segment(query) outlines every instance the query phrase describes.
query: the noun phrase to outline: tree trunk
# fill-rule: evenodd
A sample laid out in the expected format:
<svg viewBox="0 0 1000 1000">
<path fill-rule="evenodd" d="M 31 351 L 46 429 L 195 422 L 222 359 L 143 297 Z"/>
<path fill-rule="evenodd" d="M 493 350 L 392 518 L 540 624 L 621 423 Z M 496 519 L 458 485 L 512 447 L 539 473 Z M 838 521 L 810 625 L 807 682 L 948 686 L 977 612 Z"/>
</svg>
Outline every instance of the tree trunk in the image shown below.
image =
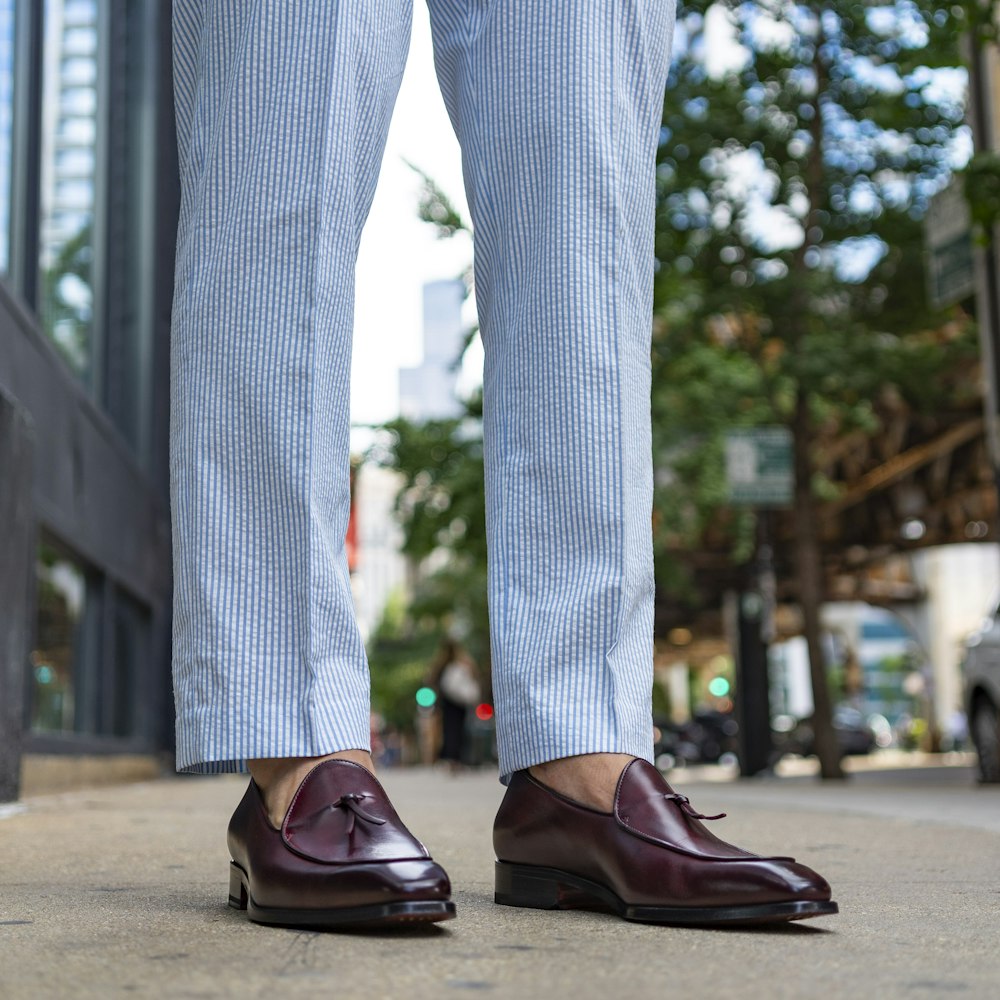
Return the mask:
<svg viewBox="0 0 1000 1000">
<path fill-rule="evenodd" d="M 813 725 L 815 748 L 820 764 L 821 777 L 825 779 L 839 779 L 845 776 L 841 766 L 841 754 L 833 724 L 830 696 L 820 639 L 820 615 L 823 587 L 821 552 L 815 515 L 815 501 L 812 489 L 812 463 L 810 454 L 811 424 L 807 395 L 800 388 L 796 400 L 796 418 L 793 426 L 795 491 L 794 505 L 799 598 L 808 653 L 814 706 Z"/>
<path fill-rule="evenodd" d="M 833 725 L 831 703 L 820 639 L 820 614 L 824 587 L 821 550 L 815 513 L 815 500 L 812 487 L 813 467 L 811 456 L 812 424 L 807 391 L 800 380 L 797 388 L 793 423 L 795 543 L 799 598 L 808 653 L 814 707 L 813 718 L 814 741 L 822 779 L 839 779 L 845 776 L 841 766 L 841 754 Z M 824 38 L 822 11 L 816 10 L 818 37 L 814 40 L 812 63 L 816 81 L 812 120 L 810 124 L 811 147 L 803 175 L 809 200 L 809 211 L 805 221 L 803 242 L 794 254 L 792 270 L 799 280 L 791 302 L 791 323 L 798 333 L 796 348 L 801 353 L 810 322 L 808 253 L 811 245 L 821 242 L 822 211 L 827 199 L 824 180 L 824 137 L 822 99 L 828 78 L 828 69 L 822 53 Z"/>
</svg>

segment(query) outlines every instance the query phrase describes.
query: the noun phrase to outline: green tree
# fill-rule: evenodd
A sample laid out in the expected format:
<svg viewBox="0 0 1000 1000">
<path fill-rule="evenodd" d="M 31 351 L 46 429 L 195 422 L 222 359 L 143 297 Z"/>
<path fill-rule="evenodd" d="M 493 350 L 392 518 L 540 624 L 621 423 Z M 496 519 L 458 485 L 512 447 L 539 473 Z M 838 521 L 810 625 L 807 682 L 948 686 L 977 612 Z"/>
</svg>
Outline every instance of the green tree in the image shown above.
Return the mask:
<svg viewBox="0 0 1000 1000">
<path fill-rule="evenodd" d="M 816 447 L 833 434 L 878 427 L 874 400 L 890 385 L 916 407 L 940 406 L 946 382 L 937 375 L 974 349 L 973 330 L 962 314 L 932 311 L 924 291 L 921 220 L 929 201 L 967 156 L 959 33 L 968 23 L 963 9 L 924 0 L 720 3 L 689 0 L 679 14 L 679 42 L 666 97 L 658 165 L 653 408 L 657 453 L 668 472 L 660 476 L 657 500 L 659 550 L 695 544 L 725 501 L 721 438 L 728 427 L 783 423 L 794 440 L 796 584 L 811 661 L 818 751 L 823 777 L 842 776 L 819 640 L 823 579 L 815 506 L 830 490 L 816 473 Z M 750 553 L 752 516 L 732 513 L 724 523 L 737 558 Z"/>
<path fill-rule="evenodd" d="M 486 540 L 481 417 L 481 401 L 477 396 L 468 403 L 466 417 L 417 423 L 400 418 L 383 425 L 384 436 L 368 457 L 398 472 L 402 481 L 394 509 L 404 532 L 403 553 L 418 567 L 408 617 L 439 635 L 451 634 L 460 640 L 484 671 L 490 670 L 489 623 L 486 599 Z"/>
</svg>

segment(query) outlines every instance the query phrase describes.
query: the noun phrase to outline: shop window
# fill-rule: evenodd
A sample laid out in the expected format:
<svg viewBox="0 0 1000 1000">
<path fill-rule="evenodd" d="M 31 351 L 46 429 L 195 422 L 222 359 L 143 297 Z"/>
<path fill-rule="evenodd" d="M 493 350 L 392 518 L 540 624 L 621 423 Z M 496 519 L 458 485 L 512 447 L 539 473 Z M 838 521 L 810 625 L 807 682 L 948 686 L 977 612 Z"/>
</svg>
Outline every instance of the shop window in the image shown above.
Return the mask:
<svg viewBox="0 0 1000 1000">
<path fill-rule="evenodd" d="M 13 102 L 15 7 L 15 0 L 0 0 L 0 275 L 10 269 L 10 238 Z"/>
<path fill-rule="evenodd" d="M 99 578 L 72 555 L 50 540 L 44 538 L 39 547 L 37 560 L 35 645 L 31 653 L 31 730 L 40 733 L 67 733 L 91 731 L 92 679 L 99 661 L 100 617 Z"/>
<path fill-rule="evenodd" d="M 139 719 L 144 679 L 147 675 L 151 654 L 151 615 L 148 607 L 89 567 L 57 541 L 45 535 L 40 545 L 37 558 L 35 643 L 30 655 L 30 730 L 38 736 L 82 735 L 129 740 L 139 735 Z"/>
<path fill-rule="evenodd" d="M 93 286 L 96 146 L 98 134 L 96 88 L 83 82 L 98 79 L 98 0 L 44 0 L 43 109 L 41 133 L 39 288 L 39 316 L 44 330 L 82 381 L 92 383 L 94 372 L 94 290 Z"/>
</svg>

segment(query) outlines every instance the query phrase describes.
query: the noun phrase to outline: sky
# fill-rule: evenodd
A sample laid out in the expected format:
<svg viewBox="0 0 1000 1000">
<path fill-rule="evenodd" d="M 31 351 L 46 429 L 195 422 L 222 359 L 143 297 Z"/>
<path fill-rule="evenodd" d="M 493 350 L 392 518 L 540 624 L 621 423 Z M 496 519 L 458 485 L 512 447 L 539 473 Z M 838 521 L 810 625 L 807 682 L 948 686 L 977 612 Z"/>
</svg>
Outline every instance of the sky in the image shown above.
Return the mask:
<svg viewBox="0 0 1000 1000">
<path fill-rule="evenodd" d="M 398 412 L 398 368 L 421 362 L 422 285 L 428 281 L 458 277 L 472 260 L 471 242 L 465 236 L 443 241 L 436 237 L 433 227 L 416 217 L 420 180 L 404 161 L 410 161 L 431 175 L 468 220 L 461 170 L 460 152 L 435 79 L 426 5 L 414 3 L 413 35 L 407 66 L 396 105 L 374 202 L 362 239 L 356 274 L 356 297 L 352 381 L 352 424 L 368 424 L 392 419 Z M 474 381 L 481 361 L 471 349 L 462 382 Z M 368 436 L 362 431 L 354 436 L 362 440 Z"/>
</svg>

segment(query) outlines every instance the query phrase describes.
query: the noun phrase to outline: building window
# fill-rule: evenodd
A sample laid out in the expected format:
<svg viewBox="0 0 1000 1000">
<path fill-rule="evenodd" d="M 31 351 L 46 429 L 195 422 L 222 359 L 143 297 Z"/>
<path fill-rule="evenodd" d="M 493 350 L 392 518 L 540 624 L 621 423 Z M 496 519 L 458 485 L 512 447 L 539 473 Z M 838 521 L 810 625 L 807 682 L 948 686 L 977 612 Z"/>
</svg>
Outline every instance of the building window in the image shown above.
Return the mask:
<svg viewBox="0 0 1000 1000">
<path fill-rule="evenodd" d="M 98 121 L 98 0 L 44 0 L 43 106 L 41 140 L 39 262 L 40 272 L 38 313 L 44 330 L 79 377 L 90 385 L 94 378 L 94 230 Z"/>
<path fill-rule="evenodd" d="M 38 549 L 36 572 L 37 609 L 34 647 L 30 656 L 31 679 L 30 730 L 43 736 L 79 734 L 130 741 L 140 735 L 137 721 L 144 680 L 148 675 L 151 652 L 151 616 L 149 608 L 82 561 L 55 539 L 44 534 Z"/>
<path fill-rule="evenodd" d="M 38 551 L 36 584 L 37 606 L 35 645 L 31 655 L 31 730 L 40 733 L 63 733 L 86 732 L 91 728 L 88 724 L 88 678 L 93 676 L 94 665 L 98 660 L 100 623 L 98 578 L 78 560 L 51 540 L 43 538 Z"/>
<path fill-rule="evenodd" d="M 14 0 L 0 0 L 0 274 L 10 270 L 10 259 L 12 144 L 14 57 L 15 7 Z"/>
</svg>

